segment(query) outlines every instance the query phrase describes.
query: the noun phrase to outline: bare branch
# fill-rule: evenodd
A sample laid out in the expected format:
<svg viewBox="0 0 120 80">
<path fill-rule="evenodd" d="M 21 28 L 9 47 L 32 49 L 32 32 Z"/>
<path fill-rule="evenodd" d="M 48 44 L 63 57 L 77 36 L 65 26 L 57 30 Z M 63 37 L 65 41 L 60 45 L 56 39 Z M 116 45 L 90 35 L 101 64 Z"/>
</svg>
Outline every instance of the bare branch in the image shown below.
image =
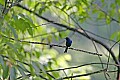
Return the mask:
<svg viewBox="0 0 120 80">
<path fill-rule="evenodd" d="M 35 44 L 48 45 L 51 47 L 55 46 L 65 48 L 67 47 L 65 46 L 54 44 L 47 43 L 39 42 L 35 42 L 22 40 L 17 40 L 17 41 L 27 43 Z M 83 50 L 70 47 L 67 49 L 69 49 L 82 52 L 88 53 L 94 55 L 102 56 L 102 54 L 98 54 L 96 53 Z M 2 37 L 3 37 L 16 41 L 16 40 L 17 39 L 7 37 L 7 36 L 2 35 Z"/>
<path fill-rule="evenodd" d="M 75 78 L 84 76 L 88 76 L 93 74 L 100 73 L 104 71 L 106 71 L 106 69 L 102 69 L 104 70 L 100 70 L 93 72 L 85 74 L 78 75 L 72 76 L 63 77 L 62 79 L 64 79 Z M 62 80 L 60 79 L 62 78 L 58 79 L 56 80 Z"/>
<path fill-rule="evenodd" d="M 98 64 L 102 65 L 100 64 L 108 65 L 112 65 L 118 67 L 116 66 L 120 66 L 116 64 L 112 64 L 108 63 L 110 64 L 104 63 L 86 63 L 88 64 L 84 64 L 72 67 L 65 68 L 61 69 L 52 70 L 48 70 L 45 72 L 52 72 L 56 71 L 67 70 L 71 69 L 78 68 L 89 65 L 93 65 L 97 64 L 98 66 Z"/>
</svg>

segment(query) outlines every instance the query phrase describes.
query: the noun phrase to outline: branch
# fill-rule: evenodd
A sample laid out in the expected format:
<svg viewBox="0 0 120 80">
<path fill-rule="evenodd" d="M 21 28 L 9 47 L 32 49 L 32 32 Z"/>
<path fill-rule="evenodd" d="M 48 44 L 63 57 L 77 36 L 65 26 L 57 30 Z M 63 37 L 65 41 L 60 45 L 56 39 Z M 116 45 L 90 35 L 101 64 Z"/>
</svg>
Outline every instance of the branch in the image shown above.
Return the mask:
<svg viewBox="0 0 120 80">
<path fill-rule="evenodd" d="M 35 76 L 38 76 L 42 79 L 46 80 L 50 80 L 46 78 L 39 74 Z M 17 77 L 17 80 L 24 80 L 23 79 L 23 76 L 19 76 L 21 77 Z M 25 75 L 25 76 L 29 77 L 33 74 L 29 73 Z M 22 78 L 22 79 L 21 79 L 21 78 Z"/>
<path fill-rule="evenodd" d="M 106 38 L 96 34 L 87 30 L 85 30 L 86 32 L 95 36 L 103 39 L 106 40 L 116 43 L 117 42 L 111 39 Z"/>
<path fill-rule="evenodd" d="M 29 66 L 29 64 L 25 62 L 24 62 L 14 59 L 16 61 L 24 64 L 28 66 Z M 0 55 L 1 56 L 4 58 L 10 59 L 9 58 L 8 56 Z"/>
<path fill-rule="evenodd" d="M 112 65 L 118 67 L 116 66 L 120 66 L 116 64 L 112 64 L 108 63 L 110 64 L 106 63 L 87 63 L 89 64 L 85 64 L 77 66 L 71 67 L 60 69 L 52 70 L 48 70 L 46 71 L 48 76 L 49 74 L 50 76 L 51 77 L 55 79 L 55 77 L 53 76 L 51 76 L 48 72 L 63 71 L 71 69 L 78 68 L 89 65 L 99 64 Z M 61 79 L 73 78 L 77 77 L 86 76 L 98 73 L 103 72 L 100 70 L 98 71 L 97 71 L 90 73 L 78 75 L 72 76 L 67 76 Z M 107 71 L 108 72 L 116 72 L 118 70 L 113 70 L 115 71 Z M 24 76 L 21 76 L 16 79 L 19 79 L 23 77 Z M 30 73 L 25 76 L 30 76 L 31 74 Z M 107 70 L 103 69 L 103 71 L 105 71 Z M 42 73 L 42 72 L 43 71 L 39 72 Z M 40 74 L 39 76 L 41 76 Z"/>
<path fill-rule="evenodd" d="M 60 45 L 47 43 L 39 42 L 35 42 L 22 40 L 17 40 L 17 41 L 27 43 L 38 44 L 45 45 L 49 45 L 51 47 L 55 46 L 59 47 L 66 48 L 66 46 L 62 46 Z M 74 48 L 70 47 L 67 49 L 69 49 L 82 52 L 88 53 L 94 55 L 102 56 L 102 54 L 99 54 L 87 51 Z M 7 38 L 11 40 L 16 41 L 16 40 L 17 39 L 6 37 L 8 36 L 0 35 L 3 37 Z"/>
<path fill-rule="evenodd" d="M 87 38 L 92 40 L 101 45 L 109 52 L 110 52 L 111 55 L 116 64 L 120 64 L 119 63 L 114 54 L 114 53 L 107 45 L 100 41 L 96 39 L 91 36 L 90 37 L 85 34 L 83 30 L 79 29 L 76 29 L 63 24 L 58 23 L 48 19 L 42 16 L 40 16 L 40 15 L 25 7 L 19 4 L 17 6 L 31 13 L 32 13 L 38 17 L 44 20 L 56 25 L 61 27 L 65 28 L 74 32 L 76 32 L 86 37 Z"/>
<path fill-rule="evenodd" d="M 61 69 L 52 70 L 48 70 L 45 72 L 50 72 L 59 71 L 63 70 L 61 71 L 66 70 L 77 68 L 78 68 L 89 65 L 101 64 L 99 65 L 103 64 L 108 65 L 113 65 L 117 67 L 118 66 L 120 66 L 116 64 L 112 64 L 108 63 L 110 64 L 106 63 L 86 63 L 88 64 L 84 64 L 72 67 L 65 68 Z"/>
<path fill-rule="evenodd" d="M 114 22 L 120 23 L 120 21 L 114 18 L 108 14 L 108 13 L 101 9 L 99 5 L 97 4 L 96 4 L 98 9 L 105 14 L 105 15 L 110 17 L 111 21 L 116 21 Z M 96 3 L 91 3 L 94 4 Z"/>
<path fill-rule="evenodd" d="M 66 79 L 79 77 L 86 76 L 94 74 L 104 72 L 102 71 L 106 71 L 106 69 L 102 69 L 104 70 L 100 70 L 93 72 L 85 74 L 77 75 L 73 76 L 69 76 L 57 79 L 57 80 Z"/>
<path fill-rule="evenodd" d="M 2 14 L 4 14 L 4 15 L 8 13 L 10 9 L 20 3 L 22 0 L 16 0 L 15 2 L 12 0 L 13 1 L 7 0 L 5 0 L 4 3 L 5 6 L 3 7 Z"/>
<path fill-rule="evenodd" d="M 50 32 L 42 34 L 36 35 L 32 37 L 28 37 L 24 38 L 25 39 L 36 38 L 34 37 L 42 36 L 50 34 L 53 34 L 61 32 L 66 31 L 66 29 L 62 30 L 59 30 L 55 32 Z M 22 40 L 23 40 L 24 39 L 22 39 Z"/>
<path fill-rule="evenodd" d="M 120 66 L 118 67 L 117 76 L 117 80 L 120 80 Z M 119 51 L 118 60 L 120 63 L 120 43 L 119 46 Z"/>
</svg>

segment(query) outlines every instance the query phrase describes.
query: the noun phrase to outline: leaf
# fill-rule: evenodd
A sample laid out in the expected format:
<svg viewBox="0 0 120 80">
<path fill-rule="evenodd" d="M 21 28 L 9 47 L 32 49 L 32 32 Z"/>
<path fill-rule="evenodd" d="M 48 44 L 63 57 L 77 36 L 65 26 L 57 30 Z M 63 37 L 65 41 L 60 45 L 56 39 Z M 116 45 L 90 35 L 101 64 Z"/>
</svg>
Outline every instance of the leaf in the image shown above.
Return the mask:
<svg viewBox="0 0 120 80">
<path fill-rule="evenodd" d="M 15 25 L 16 29 L 20 30 L 23 34 L 25 32 L 27 28 L 25 20 L 21 18 L 19 18 L 19 19 L 15 21 Z"/>
<path fill-rule="evenodd" d="M 64 31 L 66 32 L 59 32 L 59 36 L 62 38 L 64 38 L 69 35 L 69 31 Z"/>
<path fill-rule="evenodd" d="M 88 1 L 86 0 L 82 0 L 82 2 L 86 5 L 88 5 Z"/>
<path fill-rule="evenodd" d="M 17 67 L 20 73 L 24 78 L 26 75 L 24 72 L 24 70 L 20 67 L 19 66 Z"/>
<path fill-rule="evenodd" d="M 109 24 L 111 23 L 111 19 L 108 15 L 106 18 L 106 23 Z"/>
<path fill-rule="evenodd" d="M 0 63 L 2 66 L 3 68 L 4 66 L 4 60 L 2 56 L 0 56 Z"/>
<path fill-rule="evenodd" d="M 19 62 L 19 67 L 25 71 L 25 72 L 29 72 L 28 71 L 23 64 Z"/>
<path fill-rule="evenodd" d="M 101 0 L 102 4 L 105 0 Z"/>
<path fill-rule="evenodd" d="M 54 34 L 53 35 L 56 41 L 57 40 L 58 42 L 59 39 L 58 34 L 59 36 L 59 33 L 57 33 L 58 35 Z"/>
<path fill-rule="evenodd" d="M 33 31 L 31 27 L 30 26 L 27 30 L 29 34 L 33 37 Z"/>
<path fill-rule="evenodd" d="M 28 24 L 29 22 L 29 26 L 30 25 L 33 27 L 35 27 L 34 23 L 33 25 L 33 20 L 27 15 L 21 14 L 20 12 L 19 16 L 24 19 Z"/>
<path fill-rule="evenodd" d="M 117 41 L 119 41 L 120 39 L 120 32 L 118 30 L 117 35 Z"/>
<path fill-rule="evenodd" d="M 100 11 L 96 20 L 98 21 L 105 18 L 105 14 L 101 12 Z"/>
<path fill-rule="evenodd" d="M 44 73 L 46 74 L 46 71 L 44 67 L 41 63 L 38 62 L 38 64 L 40 68 L 43 72 Z"/>
<path fill-rule="evenodd" d="M 39 77 L 35 77 L 34 80 L 41 80 L 41 78 Z"/>
<path fill-rule="evenodd" d="M 4 0 L 0 0 L 0 6 L 2 4 L 3 6 L 5 1 Z"/>
<path fill-rule="evenodd" d="M 42 5 L 42 6 L 39 10 L 39 14 L 42 14 L 44 11 L 45 13 L 45 11 L 48 7 L 44 5 Z"/>
<path fill-rule="evenodd" d="M 25 18 L 25 15 L 21 13 L 20 13 L 17 15 L 23 18 Z"/>
<path fill-rule="evenodd" d="M 8 25 L 13 34 L 16 40 L 17 38 L 18 40 L 18 36 L 15 30 L 12 26 Z"/>
<path fill-rule="evenodd" d="M 18 52 L 17 50 L 12 43 L 8 42 L 6 44 L 10 46 L 17 54 Z"/>
<path fill-rule="evenodd" d="M 33 21 L 29 16 L 25 15 L 25 19 L 28 23 L 33 25 Z"/>
<path fill-rule="evenodd" d="M 4 65 L 3 70 L 3 79 L 6 79 L 8 76 L 9 70 L 9 66 L 8 65 Z"/>
<path fill-rule="evenodd" d="M 54 77 L 59 77 L 59 75 L 60 77 L 59 72 L 52 72 L 52 75 L 54 75 Z"/>
<path fill-rule="evenodd" d="M 112 38 L 112 40 L 116 39 L 117 33 L 118 32 L 114 32 L 110 37 L 111 40 Z"/>
<path fill-rule="evenodd" d="M 34 7 L 34 10 L 35 12 L 40 3 L 38 2 L 37 2 Z"/>
<path fill-rule="evenodd" d="M 116 0 L 116 2 L 120 7 L 120 0 Z"/>
<path fill-rule="evenodd" d="M 10 80 L 17 80 L 16 77 L 16 70 L 14 66 L 10 68 Z"/>
<path fill-rule="evenodd" d="M 15 21 L 18 20 L 18 16 L 13 14 L 12 17 Z"/>
<path fill-rule="evenodd" d="M 47 38 L 48 43 L 51 43 L 52 41 L 52 35 L 49 35 Z"/>
<path fill-rule="evenodd" d="M 35 51 L 36 57 L 39 58 L 41 53 L 40 51 Z"/>
<path fill-rule="evenodd" d="M 29 66 L 31 75 L 34 76 L 35 75 L 34 70 L 32 65 L 30 64 Z"/>
<path fill-rule="evenodd" d="M 35 71 L 35 73 L 39 73 L 40 71 L 40 69 L 36 62 L 32 61 L 32 66 L 34 67 Z"/>
</svg>

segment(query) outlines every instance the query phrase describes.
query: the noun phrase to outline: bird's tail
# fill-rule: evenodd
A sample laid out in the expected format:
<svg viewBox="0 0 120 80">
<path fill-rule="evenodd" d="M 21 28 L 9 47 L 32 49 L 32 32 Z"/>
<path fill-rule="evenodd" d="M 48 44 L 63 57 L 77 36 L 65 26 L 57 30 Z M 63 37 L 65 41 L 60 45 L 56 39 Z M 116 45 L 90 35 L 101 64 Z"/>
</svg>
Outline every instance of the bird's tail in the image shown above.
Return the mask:
<svg viewBox="0 0 120 80">
<path fill-rule="evenodd" d="M 67 53 L 68 48 L 67 46 L 64 52 L 65 53 Z"/>
</svg>

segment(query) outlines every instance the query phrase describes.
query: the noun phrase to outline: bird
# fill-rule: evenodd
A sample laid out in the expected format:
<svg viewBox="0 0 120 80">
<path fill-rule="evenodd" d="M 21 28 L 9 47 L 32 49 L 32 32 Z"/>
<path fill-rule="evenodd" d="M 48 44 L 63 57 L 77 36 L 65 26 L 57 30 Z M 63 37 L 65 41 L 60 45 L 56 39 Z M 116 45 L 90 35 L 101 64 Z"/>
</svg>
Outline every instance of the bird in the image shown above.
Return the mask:
<svg viewBox="0 0 120 80">
<path fill-rule="evenodd" d="M 66 39 L 66 48 L 64 52 L 65 53 L 67 53 L 68 47 L 70 47 L 72 43 L 72 40 L 68 37 L 64 38 Z"/>
</svg>

